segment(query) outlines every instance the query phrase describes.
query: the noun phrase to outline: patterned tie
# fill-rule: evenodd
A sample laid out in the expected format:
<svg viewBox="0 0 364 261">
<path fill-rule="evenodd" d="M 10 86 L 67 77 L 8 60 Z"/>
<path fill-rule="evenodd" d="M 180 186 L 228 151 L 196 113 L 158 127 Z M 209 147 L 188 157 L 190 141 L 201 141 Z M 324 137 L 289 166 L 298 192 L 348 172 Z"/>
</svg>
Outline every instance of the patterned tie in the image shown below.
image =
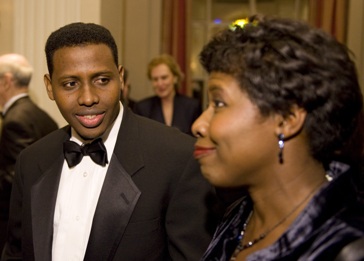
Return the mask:
<svg viewBox="0 0 364 261">
<path fill-rule="evenodd" d="M 86 155 L 90 156 L 93 161 L 101 166 L 105 166 L 108 162 L 107 155 L 107 151 L 103 143 L 101 138 L 98 138 L 91 143 L 81 146 L 74 142 L 69 140 L 65 142 L 63 147 L 64 151 L 64 155 L 68 165 L 70 168 L 75 166 L 81 162 L 82 158 Z"/>
</svg>

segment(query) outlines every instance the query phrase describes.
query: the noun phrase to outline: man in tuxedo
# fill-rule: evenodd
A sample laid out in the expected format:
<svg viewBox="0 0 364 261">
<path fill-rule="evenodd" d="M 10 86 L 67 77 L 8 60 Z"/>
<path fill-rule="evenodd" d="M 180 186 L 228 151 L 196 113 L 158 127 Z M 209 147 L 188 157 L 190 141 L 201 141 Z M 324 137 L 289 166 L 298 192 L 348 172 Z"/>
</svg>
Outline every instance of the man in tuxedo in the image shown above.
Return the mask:
<svg viewBox="0 0 364 261">
<path fill-rule="evenodd" d="M 207 206 L 209 198 L 215 200 L 213 188 L 201 176 L 198 164 L 193 157 L 193 138 L 174 129 L 135 114 L 120 103 L 120 94 L 123 84 L 123 67 L 118 65 L 117 47 L 111 33 L 103 26 L 87 23 L 72 23 L 57 30 L 48 37 L 45 49 L 49 74 L 43 76 L 49 98 L 55 102 L 69 125 L 47 136 L 23 151 L 17 160 L 15 179 L 12 193 L 7 241 L 1 260 L 85 260 L 89 261 L 112 260 L 199 260 L 208 245 L 211 235 L 209 228 L 214 230 L 214 217 Z"/>
<path fill-rule="evenodd" d="M 0 106 L 2 109 L 2 121 L 0 141 L 0 232 L 0 248 L 4 246 L 6 226 L 9 212 L 9 203 L 12 180 L 14 176 L 14 171 L 16 159 L 19 153 L 25 148 L 39 139 L 58 128 L 56 122 L 44 111 L 37 106 L 30 98 L 28 94 L 29 86 L 32 75 L 32 67 L 24 56 L 12 53 L 0 56 Z"/>
</svg>

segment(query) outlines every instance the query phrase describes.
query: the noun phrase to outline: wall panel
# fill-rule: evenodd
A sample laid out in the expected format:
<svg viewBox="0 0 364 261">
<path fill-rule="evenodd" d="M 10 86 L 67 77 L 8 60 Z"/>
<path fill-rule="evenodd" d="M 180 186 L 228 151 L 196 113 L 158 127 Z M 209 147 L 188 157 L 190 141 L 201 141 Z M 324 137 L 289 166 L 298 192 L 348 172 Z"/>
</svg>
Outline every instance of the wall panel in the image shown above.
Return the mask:
<svg viewBox="0 0 364 261">
<path fill-rule="evenodd" d="M 58 110 L 54 102 L 49 99 L 46 93 L 43 81 L 43 76 L 47 71 L 44 49 L 45 42 L 50 33 L 64 25 L 72 22 L 83 21 L 99 23 L 100 19 L 99 11 L 100 7 L 99 0 L 14 0 L 14 50 L 12 51 L 25 55 L 34 67 L 34 74 L 30 88 L 30 93 L 33 99 L 43 108 L 53 116 L 60 126 L 64 126 L 65 122 Z"/>
<path fill-rule="evenodd" d="M 350 0 L 349 9 L 349 14 L 347 44 L 350 50 L 352 50 L 355 56 L 355 60 L 358 70 L 359 80 L 361 84 L 361 87 L 364 93 L 364 0 Z"/>
<path fill-rule="evenodd" d="M 130 82 L 132 87 L 131 92 L 131 97 L 139 100 L 154 93 L 147 77 L 147 65 L 153 57 L 160 54 L 161 46 L 161 0 L 126 0 L 125 11 L 125 20 L 124 49 L 123 47 L 125 53 L 123 54 L 124 60 L 122 63 L 129 71 Z"/>
</svg>

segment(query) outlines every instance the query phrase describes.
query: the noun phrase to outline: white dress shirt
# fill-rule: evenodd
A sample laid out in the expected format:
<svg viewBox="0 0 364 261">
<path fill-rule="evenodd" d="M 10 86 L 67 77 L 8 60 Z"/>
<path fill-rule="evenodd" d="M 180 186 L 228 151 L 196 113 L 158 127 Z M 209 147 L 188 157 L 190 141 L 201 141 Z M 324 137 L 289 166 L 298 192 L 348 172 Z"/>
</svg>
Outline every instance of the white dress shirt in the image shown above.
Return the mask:
<svg viewBox="0 0 364 261">
<path fill-rule="evenodd" d="M 96 207 L 109 164 L 103 167 L 94 163 L 89 156 L 84 156 L 81 162 L 73 168 L 69 168 L 65 160 L 64 162 L 57 197 L 54 218 L 54 229 L 53 236 L 52 261 L 75 261 L 83 260 L 86 250 Z M 120 111 L 112 127 L 102 136 L 107 152 L 108 162 L 110 163 L 122 119 L 123 111 L 123 107 L 120 103 Z M 79 144 L 83 144 L 81 140 L 72 128 L 72 135 L 71 140 Z"/>
</svg>

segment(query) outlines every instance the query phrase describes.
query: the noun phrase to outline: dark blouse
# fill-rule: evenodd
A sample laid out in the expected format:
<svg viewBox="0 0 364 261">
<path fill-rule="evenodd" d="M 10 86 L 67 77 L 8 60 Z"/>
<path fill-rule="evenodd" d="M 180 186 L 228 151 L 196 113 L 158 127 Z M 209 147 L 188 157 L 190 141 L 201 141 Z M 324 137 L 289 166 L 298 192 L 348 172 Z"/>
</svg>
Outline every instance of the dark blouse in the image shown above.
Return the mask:
<svg viewBox="0 0 364 261">
<path fill-rule="evenodd" d="M 193 123 L 200 115 L 202 111 L 201 105 L 199 101 L 193 98 L 178 94 L 176 94 L 174 98 L 174 107 L 172 121 L 172 127 L 175 127 L 183 132 L 192 135 L 191 128 Z M 158 96 L 153 96 L 142 100 L 136 103 L 133 109 L 135 113 L 140 115 L 157 121 L 165 124 L 165 121 L 162 110 L 161 101 Z"/>
<path fill-rule="evenodd" d="M 271 246 L 253 253 L 247 257 L 247 261 L 257 260 L 261 261 L 268 260 L 333 260 L 338 254 L 343 247 L 354 240 L 364 236 L 364 206 L 358 199 L 351 178 L 351 171 L 347 165 L 333 161 L 327 174 L 334 179 L 319 190 L 311 200 L 304 210 L 296 219 L 289 229 Z M 229 260 L 238 244 L 238 237 L 247 218 L 252 209 L 252 203 L 249 197 L 245 197 L 235 202 L 229 209 L 225 215 L 223 221 L 216 230 L 214 237 L 210 244 L 201 261 L 209 261 L 216 260 L 220 261 Z"/>
</svg>

